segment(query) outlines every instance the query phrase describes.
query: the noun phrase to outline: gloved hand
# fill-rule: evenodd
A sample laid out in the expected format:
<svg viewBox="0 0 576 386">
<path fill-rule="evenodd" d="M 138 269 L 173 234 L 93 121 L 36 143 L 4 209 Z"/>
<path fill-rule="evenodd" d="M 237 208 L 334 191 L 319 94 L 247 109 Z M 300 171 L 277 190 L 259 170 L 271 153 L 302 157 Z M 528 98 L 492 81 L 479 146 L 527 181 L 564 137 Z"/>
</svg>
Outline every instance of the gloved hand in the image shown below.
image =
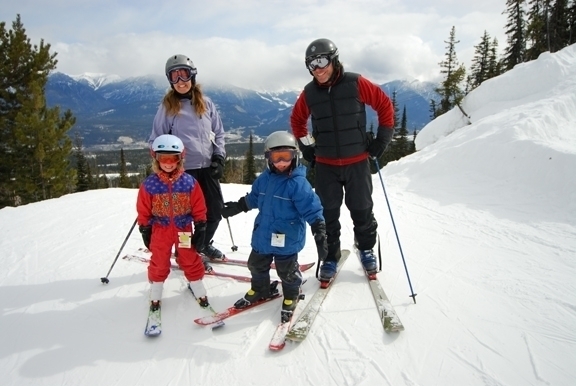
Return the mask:
<svg viewBox="0 0 576 386">
<path fill-rule="evenodd" d="M 311 229 L 314 236 L 318 254 L 319 261 L 324 261 L 328 254 L 328 250 L 326 232 L 326 226 L 325 222 L 321 220 L 317 220 L 314 224 L 311 225 Z"/>
<path fill-rule="evenodd" d="M 192 237 L 191 242 L 195 249 L 200 253 L 204 250 L 205 246 L 205 238 L 207 226 L 207 222 L 194 222 L 194 233 Z"/>
<path fill-rule="evenodd" d="M 310 163 L 312 163 L 315 159 L 315 146 L 306 146 L 302 145 L 301 147 L 300 145 L 300 150 L 302 153 L 304 159 Z"/>
<path fill-rule="evenodd" d="M 225 162 L 224 158 L 220 155 L 214 154 L 211 159 L 210 172 L 211 177 L 215 179 L 220 179 L 223 175 L 224 164 Z"/>
<path fill-rule="evenodd" d="M 246 202 L 245 197 L 241 197 L 237 202 L 225 202 L 224 207 L 221 212 L 222 217 L 226 218 L 231 217 L 243 211 L 243 212 L 247 212 L 249 209 Z"/>
<path fill-rule="evenodd" d="M 152 226 L 150 225 L 139 225 L 139 230 L 142 236 L 142 239 L 144 244 L 147 249 L 150 249 L 150 245 L 152 232 Z"/>
<path fill-rule="evenodd" d="M 376 138 L 370 143 L 367 150 L 372 158 L 380 158 L 383 154 L 391 140 L 394 133 L 394 128 L 388 128 L 383 126 L 379 126 L 378 129 Z"/>
</svg>

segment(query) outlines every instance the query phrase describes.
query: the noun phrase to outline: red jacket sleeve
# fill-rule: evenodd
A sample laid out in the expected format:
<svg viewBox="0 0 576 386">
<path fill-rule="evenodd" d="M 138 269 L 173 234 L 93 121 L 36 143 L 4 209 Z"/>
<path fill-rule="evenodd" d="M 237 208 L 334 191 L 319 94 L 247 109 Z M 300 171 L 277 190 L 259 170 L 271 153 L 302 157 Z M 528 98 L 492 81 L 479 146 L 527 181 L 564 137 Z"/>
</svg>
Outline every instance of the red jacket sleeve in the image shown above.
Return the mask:
<svg viewBox="0 0 576 386">
<path fill-rule="evenodd" d="M 143 182 L 139 189 L 137 197 L 137 223 L 144 226 L 149 225 L 149 222 L 152 216 L 152 210 L 151 195 L 145 190 Z"/>
<path fill-rule="evenodd" d="M 375 110 L 378 116 L 378 125 L 389 128 L 394 128 L 394 111 L 392 103 L 389 97 L 383 92 L 379 86 L 360 76 L 358 79 L 359 94 L 361 102 L 369 105 Z"/>
<path fill-rule="evenodd" d="M 195 222 L 207 222 L 207 210 L 203 193 L 200 186 L 197 180 L 191 193 L 190 200 L 192 216 Z"/>
<path fill-rule="evenodd" d="M 304 91 L 303 90 L 297 99 L 291 114 L 290 121 L 291 126 L 293 134 L 297 140 L 302 137 L 305 137 L 308 133 L 307 125 L 310 112 L 306 103 Z"/>
</svg>

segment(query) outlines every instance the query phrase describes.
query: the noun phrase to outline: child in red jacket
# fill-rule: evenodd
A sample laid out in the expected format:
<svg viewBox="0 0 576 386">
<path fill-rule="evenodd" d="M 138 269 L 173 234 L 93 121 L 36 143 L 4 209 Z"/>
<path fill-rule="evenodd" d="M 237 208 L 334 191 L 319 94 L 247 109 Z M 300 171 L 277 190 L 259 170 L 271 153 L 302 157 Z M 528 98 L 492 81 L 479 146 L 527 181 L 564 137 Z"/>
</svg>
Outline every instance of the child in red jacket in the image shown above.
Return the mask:
<svg viewBox="0 0 576 386">
<path fill-rule="evenodd" d="M 151 152 L 153 159 L 152 169 L 154 173 L 147 177 L 140 187 L 137 200 L 138 224 L 145 245 L 152 253 L 148 271 L 148 279 L 151 284 L 150 293 L 151 309 L 156 309 L 160 307 L 164 282 L 170 273 L 170 258 L 173 246 L 176 245 L 177 263 L 182 270 L 201 306 L 205 308 L 209 305 L 202 280 L 205 272 L 204 265 L 197 249 L 203 247 L 206 229 L 206 206 L 202 191 L 196 180 L 190 175 L 184 172 L 183 162 L 185 153 L 183 143 L 178 137 L 166 134 L 158 137 L 153 142 Z M 192 223 L 194 223 L 194 232 L 192 235 Z"/>
</svg>

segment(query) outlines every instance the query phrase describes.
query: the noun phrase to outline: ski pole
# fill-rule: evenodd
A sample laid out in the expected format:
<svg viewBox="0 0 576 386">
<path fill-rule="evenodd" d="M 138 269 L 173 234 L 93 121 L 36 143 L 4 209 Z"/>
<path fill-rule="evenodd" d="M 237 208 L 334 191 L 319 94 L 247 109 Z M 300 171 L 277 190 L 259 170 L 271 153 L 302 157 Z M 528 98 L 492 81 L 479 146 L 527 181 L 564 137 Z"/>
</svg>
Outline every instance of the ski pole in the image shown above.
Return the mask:
<svg viewBox="0 0 576 386">
<path fill-rule="evenodd" d="M 227 223 L 231 240 L 233 245 L 232 244 L 232 248 L 231 246 L 232 251 L 237 251 L 238 249 L 239 248 L 235 245 L 233 237 L 229 220 L 229 218 L 226 218 Z"/>
<path fill-rule="evenodd" d="M 104 284 L 108 284 L 110 282 L 109 281 L 108 277 L 123 249 L 136 224 L 137 224 L 137 219 L 135 219 L 134 222 L 131 227 L 115 258 L 106 276 L 101 278 L 101 282 Z"/>
<path fill-rule="evenodd" d="M 400 241 L 391 209 L 384 184 L 382 175 L 380 169 L 379 163 L 377 158 L 374 158 L 374 160 L 378 173 L 383 190 L 386 201 L 391 218 L 392 223 L 401 255 L 403 262 L 408 281 L 411 293 L 410 297 L 414 298 L 413 299 L 414 303 L 417 303 L 415 298 L 417 294 L 414 293 L 410 279 L 405 259 L 403 253 Z"/>
</svg>

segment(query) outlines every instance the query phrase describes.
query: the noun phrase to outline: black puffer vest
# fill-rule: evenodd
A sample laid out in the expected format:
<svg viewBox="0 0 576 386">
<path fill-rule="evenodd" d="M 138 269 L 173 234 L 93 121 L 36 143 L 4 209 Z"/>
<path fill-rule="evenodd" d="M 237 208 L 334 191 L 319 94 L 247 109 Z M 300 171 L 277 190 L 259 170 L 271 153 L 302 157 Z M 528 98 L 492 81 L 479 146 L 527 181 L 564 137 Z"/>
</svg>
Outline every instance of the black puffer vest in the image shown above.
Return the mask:
<svg viewBox="0 0 576 386">
<path fill-rule="evenodd" d="M 366 125 L 366 113 L 364 103 L 360 102 L 357 80 L 360 74 L 346 72 L 332 87 L 320 87 L 313 81 L 304 87 L 306 102 L 311 113 L 312 131 L 316 144 L 316 155 L 320 157 L 339 159 L 357 156 L 366 151 L 367 144 Z"/>
</svg>

